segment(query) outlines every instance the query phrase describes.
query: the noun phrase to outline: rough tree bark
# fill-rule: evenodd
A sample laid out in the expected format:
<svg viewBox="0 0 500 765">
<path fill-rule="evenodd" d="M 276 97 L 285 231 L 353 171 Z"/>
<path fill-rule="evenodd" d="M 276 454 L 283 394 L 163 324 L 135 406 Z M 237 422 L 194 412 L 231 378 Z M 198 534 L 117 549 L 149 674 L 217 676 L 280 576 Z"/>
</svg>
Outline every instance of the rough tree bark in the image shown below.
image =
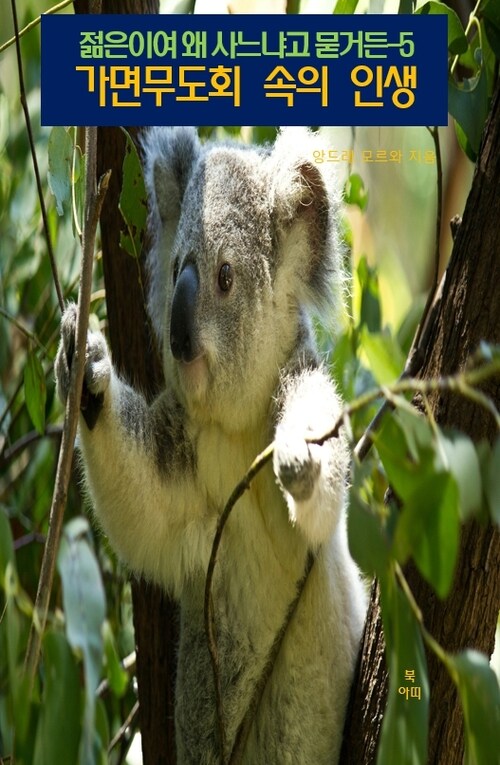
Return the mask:
<svg viewBox="0 0 500 765">
<path fill-rule="evenodd" d="M 420 376 L 426 378 L 450 374 L 464 368 L 468 357 L 483 339 L 498 344 L 500 340 L 500 89 L 497 87 L 471 189 L 448 268 L 438 315 L 427 348 Z M 423 614 L 426 627 L 446 650 L 453 652 L 471 646 L 491 656 L 500 604 L 500 535 L 497 529 L 470 521 L 462 530 L 459 558 L 452 592 L 445 601 L 440 601 L 411 565 L 406 572 L 409 583 Z M 383 654 L 383 638 L 377 589 L 373 587 L 368 620 L 363 641 L 359 675 L 354 685 L 344 738 L 342 765 L 373 765 L 387 694 L 387 677 Z M 462 713 L 458 696 L 446 671 L 433 655 L 427 655 L 431 693 L 428 765 L 462 765 L 464 749 Z M 434 416 L 439 425 L 458 428 L 477 441 L 495 439 L 496 431 L 492 417 L 463 397 L 435 395 L 430 401 Z M 498 378 L 486 385 L 486 393 L 499 404 L 500 382 Z"/>
<path fill-rule="evenodd" d="M 117 207 L 122 183 L 122 166 L 125 148 L 124 133 L 118 128 L 100 128 L 98 134 L 97 175 L 112 169 L 112 174 L 101 216 L 101 234 L 110 344 L 115 365 L 124 378 L 147 396 L 152 397 L 158 390 L 162 375 L 161 366 L 154 344 L 147 319 L 142 284 L 147 285 L 143 259 L 138 263 L 119 246 L 122 217 Z M 175 669 L 175 650 L 177 642 L 177 607 L 159 588 L 139 580 L 132 580 L 132 587 L 140 710 L 140 721 L 144 765 L 175 765 L 175 734 L 173 717 Z M 102 0 L 102 13 L 158 13 L 160 0 Z M 89 13 L 89 0 L 75 0 L 75 12 Z"/>
</svg>

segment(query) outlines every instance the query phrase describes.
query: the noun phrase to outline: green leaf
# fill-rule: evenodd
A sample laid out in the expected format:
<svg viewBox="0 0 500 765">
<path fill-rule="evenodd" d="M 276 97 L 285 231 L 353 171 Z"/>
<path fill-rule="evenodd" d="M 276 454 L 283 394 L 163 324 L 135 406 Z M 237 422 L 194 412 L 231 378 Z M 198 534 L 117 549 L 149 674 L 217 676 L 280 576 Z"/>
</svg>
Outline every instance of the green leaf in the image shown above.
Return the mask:
<svg viewBox="0 0 500 765">
<path fill-rule="evenodd" d="M 433 434 L 428 421 L 416 412 L 399 410 L 385 417 L 383 424 L 378 433 L 374 434 L 373 439 L 387 475 L 390 484 L 400 499 L 405 500 L 411 496 L 418 487 L 425 476 L 434 474 L 435 453 L 433 443 Z"/>
<path fill-rule="evenodd" d="M 64 205 L 70 202 L 71 190 L 72 160 L 73 150 L 73 142 L 71 136 L 65 128 L 61 127 L 53 127 L 50 133 L 48 144 L 48 171 L 47 176 L 50 189 L 56 200 L 56 207 L 58 215 L 62 216 L 64 212 Z"/>
<path fill-rule="evenodd" d="M 423 479 L 420 484 L 405 501 L 396 527 L 395 544 L 398 557 L 404 562 L 411 553 L 423 577 L 431 584 L 440 598 L 446 598 L 452 584 L 458 550 L 460 525 L 458 501 L 458 489 L 454 478 L 448 473 L 437 473 Z"/>
<path fill-rule="evenodd" d="M 50 631 L 43 638 L 43 648 L 44 688 L 36 739 L 35 758 L 36 765 L 54 765 L 60 763 L 66 765 L 77 765 L 81 731 L 81 698 L 78 668 L 71 650 L 65 637 L 61 634 Z"/>
<path fill-rule="evenodd" d="M 486 656 L 474 650 L 467 650 L 455 656 L 447 655 L 446 663 L 452 677 L 458 688 L 464 713 L 466 733 L 466 750 L 465 765 L 498 765 L 500 761 L 500 692 L 497 678 L 490 666 Z"/>
<path fill-rule="evenodd" d="M 147 216 L 147 209 L 146 194 L 141 164 L 136 147 L 128 134 L 123 167 L 123 183 L 119 201 L 119 208 L 126 227 L 126 232 L 121 232 L 120 245 L 123 249 L 135 258 L 140 256 L 143 242 Z"/>
<path fill-rule="evenodd" d="M 476 512 L 480 511 L 482 502 L 482 491 L 481 470 L 475 447 L 471 440 L 462 433 L 453 433 L 446 435 L 439 430 L 439 439 L 440 455 L 443 468 L 452 473 L 458 486 L 460 495 L 460 509 L 461 519 L 465 521 Z"/>
<path fill-rule="evenodd" d="M 499 29 L 500 29 L 500 6 L 497 0 L 485 0 L 485 2 L 481 3 L 481 7 L 480 10 L 483 17 L 487 19 Z"/>
<path fill-rule="evenodd" d="M 104 647 L 106 662 L 107 677 L 111 688 L 116 697 L 121 698 L 125 692 L 128 684 L 128 674 L 122 667 L 116 649 L 113 633 L 109 622 L 106 620 L 103 627 Z"/>
<path fill-rule="evenodd" d="M 488 464 L 485 485 L 485 491 L 491 516 L 494 522 L 500 527 L 500 438 L 497 438 L 492 450 L 491 456 Z"/>
<path fill-rule="evenodd" d="M 413 12 L 414 0 L 400 0 L 398 10 L 398 15 L 412 14 Z"/>
<path fill-rule="evenodd" d="M 365 256 L 360 259 L 356 272 L 361 289 L 360 326 L 366 325 L 370 332 L 380 332 L 381 328 L 381 315 L 380 298 L 378 277 L 376 269 L 370 267 Z"/>
<path fill-rule="evenodd" d="M 355 487 L 356 481 L 354 479 L 350 494 L 348 520 L 348 539 L 350 552 L 364 573 L 369 574 L 376 574 L 380 579 L 386 574 L 389 560 L 389 544 L 386 533 L 382 525 L 382 521 L 360 498 Z"/>
<path fill-rule="evenodd" d="M 404 357 L 394 337 L 386 332 L 376 333 L 370 333 L 366 325 L 362 327 L 361 336 L 361 346 L 368 359 L 369 366 L 378 384 L 382 385 L 392 383 L 398 378 L 403 369 L 405 361 Z"/>
<path fill-rule="evenodd" d="M 63 584 L 63 601 L 66 619 L 66 632 L 70 645 L 83 654 L 85 677 L 85 705 L 84 724 L 80 755 L 80 765 L 94 765 L 93 753 L 95 724 L 95 693 L 99 680 L 103 657 L 102 627 L 105 616 L 105 596 L 98 563 L 88 541 L 89 527 L 85 518 L 76 518 L 65 527 L 58 557 L 58 566 Z"/>
<path fill-rule="evenodd" d="M 24 389 L 27 408 L 32 422 L 38 433 L 43 434 L 45 429 L 45 420 L 46 388 L 45 377 L 42 365 L 35 352 L 29 350 L 27 361 L 24 372 Z"/>
<path fill-rule="evenodd" d="M 487 38 L 490 45 L 497 58 L 500 59 L 500 25 L 495 24 L 486 17 L 484 20 L 484 26 Z"/>
<path fill-rule="evenodd" d="M 369 194 L 365 187 L 362 177 L 356 173 L 351 173 L 345 183 L 344 193 L 345 203 L 355 205 L 362 211 L 365 210 L 368 204 Z"/>
<path fill-rule="evenodd" d="M 5 589 L 6 585 L 5 578 L 8 565 L 15 573 L 15 558 L 13 544 L 13 539 L 9 520 L 1 507 L 0 508 L 0 586 Z"/>
<path fill-rule="evenodd" d="M 481 66 L 479 74 L 458 84 L 450 77 L 448 81 L 448 108 L 450 113 L 456 121 L 458 127 L 457 134 L 461 147 L 471 159 L 475 160 L 479 151 L 481 137 L 488 111 L 488 87 L 485 67 Z"/>
<path fill-rule="evenodd" d="M 386 649 L 387 664 L 389 669 L 389 687 L 387 705 L 382 728 L 377 758 L 377 765 L 426 765 L 429 709 L 429 687 L 425 652 L 419 626 L 406 598 L 393 581 L 381 582 L 382 611 Z M 407 671 L 414 673 L 414 681 L 406 677 Z"/>
<path fill-rule="evenodd" d="M 73 235 L 77 237 L 77 232 L 75 224 L 75 217 L 78 222 L 81 230 L 84 227 L 85 207 L 86 163 L 80 148 L 77 144 L 75 147 L 74 164 L 72 174 L 72 182 L 74 186 L 74 214 L 72 217 L 72 223 Z"/>
<path fill-rule="evenodd" d="M 359 0 L 337 0 L 333 13 L 336 14 L 353 14 L 355 11 L 358 4 Z"/>
<path fill-rule="evenodd" d="M 435 0 L 430 0 L 415 11 L 415 14 L 426 15 L 446 15 L 448 22 L 448 49 L 452 55 L 457 55 L 463 53 L 467 50 L 468 45 L 464 30 L 460 20 L 458 16 L 454 10 L 443 3 Z"/>
</svg>

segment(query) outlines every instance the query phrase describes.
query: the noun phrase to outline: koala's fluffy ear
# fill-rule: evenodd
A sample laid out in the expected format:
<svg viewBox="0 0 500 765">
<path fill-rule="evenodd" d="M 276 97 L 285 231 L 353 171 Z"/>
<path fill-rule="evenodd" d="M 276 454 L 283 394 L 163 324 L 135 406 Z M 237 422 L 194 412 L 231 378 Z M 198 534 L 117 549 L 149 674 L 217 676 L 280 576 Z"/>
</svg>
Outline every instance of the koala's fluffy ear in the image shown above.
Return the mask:
<svg viewBox="0 0 500 765">
<path fill-rule="evenodd" d="M 164 225 L 178 220 L 182 200 L 194 162 L 199 154 L 200 145 L 196 130 L 188 127 L 171 128 L 159 127 L 148 130 L 145 134 L 142 143 L 144 158 L 144 172 L 145 182 L 151 204 L 155 204 L 161 221 Z"/>
<path fill-rule="evenodd" d="M 304 128 L 287 128 L 280 133 L 269 159 L 270 169 L 271 205 L 281 244 L 279 267 L 298 288 L 297 293 L 304 302 L 314 305 L 320 311 L 337 302 L 339 287 L 342 281 L 341 272 L 342 251 L 338 233 L 340 194 L 338 182 L 330 167 L 315 162 L 313 152 L 318 146 L 318 137 Z"/>
<path fill-rule="evenodd" d="M 170 277 L 170 257 L 179 219 L 183 197 L 193 168 L 200 153 L 201 146 L 195 128 L 183 127 L 155 127 L 145 132 L 141 141 L 142 145 L 145 183 L 149 202 L 149 229 L 152 240 L 148 258 L 148 266 L 150 282 L 148 308 L 155 332 L 161 348 L 164 326 L 164 317 L 167 295 L 167 287 Z"/>
</svg>

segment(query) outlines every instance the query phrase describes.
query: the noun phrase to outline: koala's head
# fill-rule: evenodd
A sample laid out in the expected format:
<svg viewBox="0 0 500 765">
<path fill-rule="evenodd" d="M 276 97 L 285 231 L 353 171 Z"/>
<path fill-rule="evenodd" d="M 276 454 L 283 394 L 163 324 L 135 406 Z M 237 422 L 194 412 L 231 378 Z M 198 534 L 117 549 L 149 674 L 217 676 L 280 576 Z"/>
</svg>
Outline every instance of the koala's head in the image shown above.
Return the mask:
<svg viewBox="0 0 500 765">
<path fill-rule="evenodd" d="M 176 392 L 192 415 L 238 429 L 259 412 L 265 417 L 279 373 L 308 331 L 308 311 L 314 307 L 322 310 L 338 294 L 340 253 L 336 237 L 338 209 L 335 184 L 313 160 L 313 137 L 305 130 L 283 131 L 272 149 L 259 149 L 238 144 L 201 144 L 194 128 L 154 128 L 147 132 L 143 141 L 146 188 L 149 194 L 150 226 L 153 242 L 149 257 L 150 286 L 149 311 L 163 355 L 166 378 L 172 382 Z"/>
</svg>

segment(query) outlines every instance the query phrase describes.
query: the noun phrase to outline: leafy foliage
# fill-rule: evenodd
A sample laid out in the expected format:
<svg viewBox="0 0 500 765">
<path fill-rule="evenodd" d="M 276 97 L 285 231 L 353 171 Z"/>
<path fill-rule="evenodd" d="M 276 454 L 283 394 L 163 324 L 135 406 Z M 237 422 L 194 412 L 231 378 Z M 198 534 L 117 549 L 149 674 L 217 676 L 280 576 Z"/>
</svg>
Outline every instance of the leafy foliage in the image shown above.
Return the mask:
<svg viewBox="0 0 500 765">
<path fill-rule="evenodd" d="M 46 534 L 62 411 L 55 398 L 52 368 L 58 336 L 58 309 L 46 252 L 24 124 L 19 109 L 0 86 L 0 302 L 3 309 L 0 324 L 0 755 L 22 765 L 117 763 L 128 746 L 127 733 L 121 736 L 121 754 L 110 746 L 137 701 L 133 678 L 133 632 L 129 588 L 124 573 L 103 539 L 91 536 L 78 480 L 71 486 L 48 625 L 43 637 L 42 663 L 32 688 L 23 668 L 38 581 L 42 545 Z M 348 526 L 350 550 L 366 575 L 379 577 L 390 678 L 389 697 L 377 762 L 419 765 L 426 762 L 429 693 L 424 643 L 443 661 L 459 691 L 465 714 L 468 765 L 491 765 L 500 750 L 500 695 L 497 681 L 485 657 L 473 651 L 450 656 L 429 637 L 400 569 L 411 558 L 439 597 L 446 597 L 453 579 L 461 523 L 472 517 L 500 524 L 500 439 L 492 446 L 474 443 L 464 434 L 444 431 L 434 422 L 410 409 L 406 392 L 393 386 L 402 371 L 418 312 L 412 304 L 397 322 L 388 320 L 383 297 L 384 277 L 361 251 L 345 259 L 351 282 L 347 311 L 340 320 L 335 344 L 325 327 L 317 328 L 325 350 L 331 354 L 332 374 L 345 400 L 351 403 L 349 422 L 353 446 L 365 431 L 378 405 L 375 396 L 366 395 L 379 385 L 387 386 L 396 412 L 388 413 L 374 439 L 375 448 L 366 461 L 353 463 Z M 435 0 L 420 5 L 418 13 L 446 13 L 449 22 L 450 110 L 456 121 L 459 140 L 469 157 L 475 158 L 500 59 L 500 15 L 496 0 L 479 1 L 466 31 L 452 9 Z M 49 229 L 66 298 L 75 298 L 85 173 L 76 129 L 55 128 L 48 134 L 36 127 L 38 115 L 33 114 L 37 155 L 44 160 L 44 183 L 51 193 L 48 206 Z M 146 216 L 144 188 L 136 148 L 128 139 L 120 206 L 125 228 L 121 244 L 132 257 L 140 256 Z M 348 172 L 344 199 L 359 215 L 365 214 L 375 196 L 360 172 Z M 204 139 L 222 134 L 257 142 L 274 140 L 274 127 L 201 129 Z M 102 268 L 96 261 L 94 321 L 104 321 Z M 25 38 L 25 60 L 39 61 L 38 39 L 32 33 Z M 482 363 L 498 369 L 498 349 L 482 348 Z M 358 0 L 337 0 L 334 13 L 355 12 Z M 38 86 L 36 67 L 27 68 L 28 91 L 35 92 Z M 400 12 L 411 12 L 411 3 L 402 1 Z M 292 2 L 288 12 L 300 12 L 300 2 Z M 346 241 L 354 238 L 346 218 Z M 389 486 L 394 494 L 385 501 Z"/>
</svg>

